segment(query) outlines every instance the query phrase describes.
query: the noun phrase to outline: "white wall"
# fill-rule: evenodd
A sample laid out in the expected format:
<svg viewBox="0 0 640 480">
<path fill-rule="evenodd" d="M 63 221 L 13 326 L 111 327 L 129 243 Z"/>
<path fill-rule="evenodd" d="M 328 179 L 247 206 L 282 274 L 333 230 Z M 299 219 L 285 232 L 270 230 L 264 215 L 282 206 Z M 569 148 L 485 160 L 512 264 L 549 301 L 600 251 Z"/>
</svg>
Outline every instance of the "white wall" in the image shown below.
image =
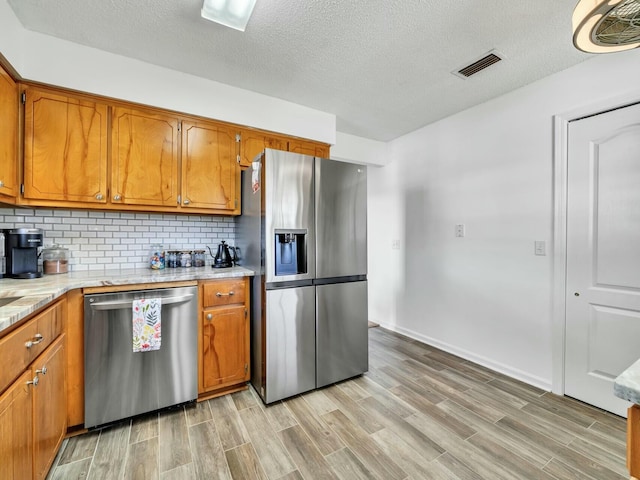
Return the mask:
<svg viewBox="0 0 640 480">
<path fill-rule="evenodd" d="M 335 115 L 323 112 L 282 100 L 131 59 L 26 30 L 21 25 L 5 0 L 0 0 L 0 51 L 23 78 L 88 92 L 254 127 L 331 144 L 335 143 Z"/>
<path fill-rule="evenodd" d="M 389 145 L 390 162 L 386 167 L 369 169 L 369 205 L 370 319 L 541 387 L 552 388 L 552 318 L 553 160 L 553 116 L 611 98 L 637 98 L 640 78 L 640 50 L 628 52 L 600 56 L 511 93 L 401 137 Z M 534 240 L 546 240 L 548 256 L 534 256 Z M 466 238 L 454 238 L 454 225 L 465 224 Z M 398 251 L 391 248 L 394 238 L 401 242 Z"/>
</svg>

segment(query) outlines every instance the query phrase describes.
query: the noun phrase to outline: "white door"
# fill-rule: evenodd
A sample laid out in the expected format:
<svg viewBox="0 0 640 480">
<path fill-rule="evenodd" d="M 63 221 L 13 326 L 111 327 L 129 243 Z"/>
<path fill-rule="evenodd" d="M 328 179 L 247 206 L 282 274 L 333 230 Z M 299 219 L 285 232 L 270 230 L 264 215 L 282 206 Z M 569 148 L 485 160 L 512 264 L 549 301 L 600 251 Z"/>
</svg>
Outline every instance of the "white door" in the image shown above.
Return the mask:
<svg viewBox="0 0 640 480">
<path fill-rule="evenodd" d="M 640 105 L 634 105 L 569 123 L 568 163 L 567 260 L 565 378 L 565 394 L 625 417 L 628 403 L 613 395 L 613 382 L 617 376 L 640 357 Z"/>
</svg>

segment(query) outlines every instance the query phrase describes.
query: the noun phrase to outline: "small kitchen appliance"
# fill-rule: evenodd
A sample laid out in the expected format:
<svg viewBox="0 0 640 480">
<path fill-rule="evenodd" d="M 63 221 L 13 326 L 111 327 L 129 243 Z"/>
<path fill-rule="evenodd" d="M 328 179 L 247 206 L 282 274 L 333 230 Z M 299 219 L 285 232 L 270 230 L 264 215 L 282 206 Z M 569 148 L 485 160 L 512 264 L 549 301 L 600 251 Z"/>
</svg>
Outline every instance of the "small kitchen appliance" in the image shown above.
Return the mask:
<svg viewBox="0 0 640 480">
<path fill-rule="evenodd" d="M 12 278 L 28 279 L 41 277 L 42 273 L 38 268 L 38 248 L 42 246 L 43 242 L 43 233 L 41 229 L 20 228 L 4 229 L 5 243 L 6 267 L 6 276 Z"/>
<path fill-rule="evenodd" d="M 215 256 L 212 253 L 210 248 L 209 250 L 210 254 L 214 257 L 214 262 L 212 265 L 213 268 L 225 268 L 232 267 L 235 263 L 237 259 L 237 255 L 236 248 L 227 245 L 225 241 L 221 241 L 221 242 L 218 246 L 217 252 Z"/>
</svg>

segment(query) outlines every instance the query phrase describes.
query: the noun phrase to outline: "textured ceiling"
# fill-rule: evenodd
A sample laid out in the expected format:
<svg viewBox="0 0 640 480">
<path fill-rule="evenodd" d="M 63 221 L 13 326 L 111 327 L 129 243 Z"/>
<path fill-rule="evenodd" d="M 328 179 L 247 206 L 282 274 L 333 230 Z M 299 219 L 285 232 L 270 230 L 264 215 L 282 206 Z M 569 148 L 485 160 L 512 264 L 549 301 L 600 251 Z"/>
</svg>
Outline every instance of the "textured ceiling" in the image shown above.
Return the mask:
<svg viewBox="0 0 640 480">
<path fill-rule="evenodd" d="M 571 15 L 577 0 L 446 0 L 259 0 L 244 34 L 200 18 L 201 0 L 7 0 L 25 28 L 71 41 L 290 101 L 336 115 L 338 131 L 377 140 L 388 141 L 444 117 L 490 99 L 584 60 L 589 56 L 574 49 L 571 38 Z M 500 53 L 504 60 L 477 75 L 465 80 L 450 74 L 493 49 Z"/>
</svg>

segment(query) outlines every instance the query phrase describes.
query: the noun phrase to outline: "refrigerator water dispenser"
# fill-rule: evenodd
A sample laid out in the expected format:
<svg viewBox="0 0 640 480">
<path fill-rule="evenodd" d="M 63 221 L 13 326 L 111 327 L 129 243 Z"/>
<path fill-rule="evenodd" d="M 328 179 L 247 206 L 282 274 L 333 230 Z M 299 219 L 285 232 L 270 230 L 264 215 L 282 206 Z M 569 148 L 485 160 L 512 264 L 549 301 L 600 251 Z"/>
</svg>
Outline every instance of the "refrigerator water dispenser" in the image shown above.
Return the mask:
<svg viewBox="0 0 640 480">
<path fill-rule="evenodd" d="M 302 274 L 307 273 L 306 236 L 308 231 L 304 230 L 275 230 L 275 275 L 278 276 Z"/>
</svg>

